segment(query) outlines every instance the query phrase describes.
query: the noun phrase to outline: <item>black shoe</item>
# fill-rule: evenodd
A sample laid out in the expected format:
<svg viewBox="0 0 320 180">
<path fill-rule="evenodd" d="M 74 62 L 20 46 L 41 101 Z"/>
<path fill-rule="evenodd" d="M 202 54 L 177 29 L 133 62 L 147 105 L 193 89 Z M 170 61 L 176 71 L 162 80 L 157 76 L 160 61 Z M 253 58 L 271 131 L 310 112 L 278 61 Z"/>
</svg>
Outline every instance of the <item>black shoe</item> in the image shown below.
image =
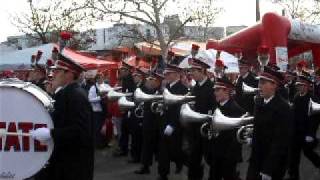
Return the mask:
<svg viewBox="0 0 320 180">
<path fill-rule="evenodd" d="M 183 166 L 181 165 L 177 165 L 176 167 L 175 174 L 180 174 L 182 172 Z"/>
<path fill-rule="evenodd" d="M 133 164 L 141 162 L 137 159 L 131 159 L 127 161 L 129 162 L 127 163 L 132 163 Z"/>
<path fill-rule="evenodd" d="M 168 180 L 168 177 L 166 176 L 159 176 L 158 175 L 157 180 Z"/>
<path fill-rule="evenodd" d="M 143 167 L 140 169 L 133 172 L 136 174 L 150 174 L 150 171 L 148 167 Z"/>
</svg>

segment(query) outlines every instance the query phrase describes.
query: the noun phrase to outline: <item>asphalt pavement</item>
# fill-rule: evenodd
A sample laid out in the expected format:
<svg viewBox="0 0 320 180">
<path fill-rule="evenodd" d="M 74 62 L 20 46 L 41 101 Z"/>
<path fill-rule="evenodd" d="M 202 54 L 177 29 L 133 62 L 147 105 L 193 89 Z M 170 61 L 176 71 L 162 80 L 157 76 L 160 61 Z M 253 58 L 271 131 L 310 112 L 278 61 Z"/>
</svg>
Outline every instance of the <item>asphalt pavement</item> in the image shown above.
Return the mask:
<svg viewBox="0 0 320 180">
<path fill-rule="evenodd" d="M 138 164 L 132 164 L 128 163 L 128 157 L 113 157 L 112 152 L 113 154 L 114 148 L 110 147 L 112 148 L 108 148 L 101 150 L 97 150 L 96 153 L 95 172 L 95 176 L 94 180 L 157 180 L 157 163 L 154 163 L 152 167 L 150 175 L 137 175 L 133 173 L 141 166 Z M 313 166 L 309 160 L 307 160 L 302 154 L 302 159 L 300 168 L 301 170 L 301 180 L 320 180 L 320 171 Z M 245 180 L 245 174 L 247 170 L 248 164 L 246 161 L 248 159 L 250 152 L 250 148 L 245 146 L 244 145 L 243 152 L 243 156 L 245 161 L 239 165 L 238 169 L 240 170 L 242 179 Z M 181 174 L 174 174 L 175 167 L 172 162 L 171 175 L 169 176 L 169 180 L 187 180 L 187 169 L 185 166 Z M 204 180 L 207 179 L 208 167 L 205 167 L 205 176 Z M 318 146 L 316 150 L 320 155 L 320 146 Z"/>
</svg>

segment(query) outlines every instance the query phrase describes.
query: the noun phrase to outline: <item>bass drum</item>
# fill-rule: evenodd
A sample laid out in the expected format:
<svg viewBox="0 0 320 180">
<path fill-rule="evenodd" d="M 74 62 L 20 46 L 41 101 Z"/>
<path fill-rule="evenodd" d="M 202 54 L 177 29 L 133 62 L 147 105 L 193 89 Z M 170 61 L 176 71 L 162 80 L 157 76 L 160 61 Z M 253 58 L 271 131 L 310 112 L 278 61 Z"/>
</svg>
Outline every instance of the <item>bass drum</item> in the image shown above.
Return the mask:
<svg viewBox="0 0 320 180">
<path fill-rule="evenodd" d="M 40 127 L 47 127 L 51 129 L 53 128 L 53 123 L 51 118 L 49 112 L 53 110 L 53 100 L 48 94 L 38 87 L 30 83 L 21 81 L 17 79 L 4 79 L 0 81 L 0 127 L 6 133 L 0 136 L 0 179 L 8 179 L 21 180 L 32 176 L 42 169 L 48 161 L 52 153 L 54 145 L 52 140 L 43 144 L 29 136 L 29 132 Z"/>
</svg>

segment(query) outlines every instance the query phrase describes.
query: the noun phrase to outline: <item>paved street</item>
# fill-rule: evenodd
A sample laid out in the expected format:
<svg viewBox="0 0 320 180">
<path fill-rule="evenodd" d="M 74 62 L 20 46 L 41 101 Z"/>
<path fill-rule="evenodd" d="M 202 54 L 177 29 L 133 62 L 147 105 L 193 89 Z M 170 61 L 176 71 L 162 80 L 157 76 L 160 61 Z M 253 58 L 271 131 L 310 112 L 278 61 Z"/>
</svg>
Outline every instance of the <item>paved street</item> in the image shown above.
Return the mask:
<svg viewBox="0 0 320 180">
<path fill-rule="evenodd" d="M 95 175 L 95 180 L 155 180 L 157 176 L 157 168 L 155 164 L 153 166 L 150 175 L 137 175 L 132 172 L 138 168 L 140 168 L 138 164 L 127 164 L 127 158 L 121 157 L 123 158 L 116 158 L 112 156 L 112 149 L 108 148 L 110 149 L 100 150 L 96 152 Z M 303 157 L 302 162 L 301 168 L 302 176 L 301 180 L 320 180 L 320 173 L 314 168 L 310 162 Z M 169 176 L 169 180 L 187 180 L 186 171 L 185 166 L 182 175 L 174 175 L 174 164 L 172 169 L 173 175 Z M 242 179 L 244 179 L 244 174 L 247 168 L 247 163 L 242 163 L 240 167 Z M 249 148 L 244 148 L 244 158 L 248 160 Z M 318 146 L 317 150 L 320 154 L 320 147 Z M 206 172 L 208 172 L 208 168 L 206 168 Z"/>
</svg>

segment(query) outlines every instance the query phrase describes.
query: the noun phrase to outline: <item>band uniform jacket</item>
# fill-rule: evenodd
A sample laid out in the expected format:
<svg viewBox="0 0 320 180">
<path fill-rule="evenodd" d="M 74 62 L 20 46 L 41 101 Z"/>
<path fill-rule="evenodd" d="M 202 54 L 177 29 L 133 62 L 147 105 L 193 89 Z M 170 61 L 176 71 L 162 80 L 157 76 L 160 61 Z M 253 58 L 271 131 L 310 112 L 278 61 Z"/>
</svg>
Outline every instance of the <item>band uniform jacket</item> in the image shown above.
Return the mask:
<svg viewBox="0 0 320 180">
<path fill-rule="evenodd" d="M 285 86 L 285 87 L 288 93 L 288 96 L 289 102 L 293 102 L 293 100 L 296 94 L 296 89 L 295 82 L 297 81 L 292 80 L 294 81 L 288 82 Z"/>
<path fill-rule="evenodd" d="M 164 120 L 165 124 L 164 125 L 163 124 L 161 129 L 163 129 L 168 125 L 172 126 L 174 130 L 179 129 L 181 129 L 179 119 L 180 114 L 180 110 L 181 104 L 174 104 L 166 107 L 164 113 Z M 188 91 L 187 87 L 183 85 L 181 81 L 179 81 L 171 87 L 170 86 L 168 83 L 167 88 L 168 89 L 170 93 L 177 95 L 184 95 L 188 93 Z"/>
<path fill-rule="evenodd" d="M 222 131 L 218 133 L 216 137 L 213 137 L 212 144 L 213 142 L 213 150 L 212 154 L 213 158 L 213 162 L 217 159 L 222 159 L 231 163 L 241 162 L 242 160 L 242 146 L 237 140 L 236 136 L 238 128 L 234 128 L 236 129 Z M 218 106 L 222 113 L 224 115 L 231 118 L 238 118 L 245 114 L 245 110 L 240 107 L 233 99 L 229 99 L 223 106 L 219 105 Z"/>
<path fill-rule="evenodd" d="M 131 75 L 127 75 L 129 76 L 122 78 L 122 92 L 134 92 L 136 88 L 136 86 L 134 82 L 133 77 Z"/>
<path fill-rule="evenodd" d="M 192 91 L 192 95 L 195 96 L 195 101 L 194 110 L 201 113 L 208 114 L 208 112 L 212 107 L 216 107 L 216 103 L 214 95 L 213 84 L 210 80 L 209 77 L 202 86 L 197 82 L 195 86 Z"/>
<path fill-rule="evenodd" d="M 309 91 L 306 95 L 302 96 L 301 97 L 298 93 L 295 97 L 293 101 L 294 121 L 294 135 L 300 137 L 304 138 L 304 136 L 309 135 L 311 122 L 311 118 L 312 117 L 308 116 L 308 107 L 311 96 L 310 92 Z"/>
<path fill-rule="evenodd" d="M 313 100 L 318 103 L 320 103 L 320 82 L 316 82 L 313 84 L 314 88 L 313 94 L 314 98 Z"/>
<path fill-rule="evenodd" d="M 317 130 L 319 125 L 319 114 L 314 114 L 310 116 L 308 114 L 309 105 L 310 97 L 313 101 L 317 101 L 317 98 L 312 96 L 310 91 L 304 96 L 300 96 L 298 93 L 295 97 L 293 102 L 294 106 L 294 135 L 303 139 L 306 136 L 316 137 Z"/>
<path fill-rule="evenodd" d="M 52 169 L 53 173 L 50 178 L 57 179 L 70 179 L 89 180 L 93 178 L 94 156 L 94 142 L 93 140 L 94 136 L 92 114 L 92 110 L 85 91 L 78 83 L 71 83 L 57 93 L 54 97 L 55 98 L 54 109 L 52 116 L 54 128 L 51 133 L 54 143 L 54 149 L 50 161 L 50 166 Z"/>
<path fill-rule="evenodd" d="M 292 126 L 291 122 L 293 117 L 292 116 L 292 111 L 288 103 L 284 100 L 278 95 L 276 95 L 266 104 L 264 103 L 264 99 L 259 96 L 256 100 L 254 114 L 254 126 L 252 142 L 252 149 L 247 177 L 247 180 L 257 180 L 260 178 L 259 173 L 263 173 L 272 176 L 272 180 L 281 180 L 285 174 L 288 150 L 292 136 Z"/>
<path fill-rule="evenodd" d="M 143 131 L 152 132 L 158 132 L 159 128 L 160 114 L 152 112 L 151 110 L 151 106 L 154 101 L 152 102 L 145 102 L 144 105 L 144 113 L 143 122 L 142 127 L 143 125 Z M 149 90 L 146 88 L 145 87 L 144 92 L 147 94 L 156 94 L 156 90 Z"/>
<path fill-rule="evenodd" d="M 255 78 L 255 76 L 252 72 L 248 72 L 250 73 L 244 78 L 241 76 L 239 76 L 235 85 L 236 89 L 236 94 L 234 98 L 235 100 L 245 111 L 251 113 L 249 114 L 253 114 L 254 104 L 254 94 L 250 95 L 251 94 L 244 94 L 242 88 L 243 83 L 244 83 L 251 87 L 256 88 L 257 88 L 258 84 L 258 82 Z"/>
</svg>

